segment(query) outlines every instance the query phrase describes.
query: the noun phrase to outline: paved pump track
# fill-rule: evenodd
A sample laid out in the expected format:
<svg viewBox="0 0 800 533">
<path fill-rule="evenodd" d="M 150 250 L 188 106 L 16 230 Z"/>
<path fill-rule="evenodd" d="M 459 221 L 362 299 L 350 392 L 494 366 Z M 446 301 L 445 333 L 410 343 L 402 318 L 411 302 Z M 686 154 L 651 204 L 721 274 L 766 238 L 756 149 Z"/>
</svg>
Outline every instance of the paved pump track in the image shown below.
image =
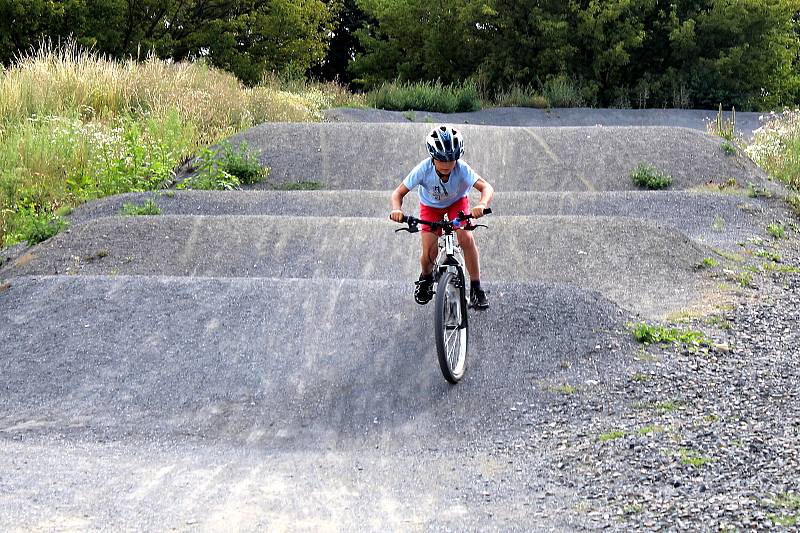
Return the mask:
<svg viewBox="0 0 800 533">
<path fill-rule="evenodd" d="M 399 226 L 387 220 L 389 192 L 424 155 L 421 140 L 429 124 L 377 123 L 371 114 L 358 123 L 264 124 L 232 138 L 255 148 L 271 171 L 268 181 L 250 190 L 218 193 L 183 191 L 122 195 L 84 205 L 71 215 L 71 229 L 6 261 L 0 274 L 0 523 L 15 529 L 385 530 L 474 529 L 567 530 L 591 526 L 559 465 L 530 438 L 551 423 L 549 414 L 565 387 L 589 383 L 599 387 L 629 372 L 636 352 L 626 323 L 708 311 L 729 301 L 735 288 L 697 266 L 707 258 L 738 262 L 742 242 L 765 237 L 765 226 L 783 215 L 778 188 L 744 156 L 725 154 L 720 140 L 697 129 L 664 125 L 536 127 L 517 122 L 510 125 L 464 125 L 468 161 L 498 190 L 487 229 L 476 234 L 492 308 L 473 316 L 470 363 L 466 379 L 455 388 L 443 382 L 435 358 L 431 306 L 416 306 L 411 293 L 418 266 L 418 237 L 392 233 Z M 675 178 L 669 191 L 638 191 L 627 175 L 640 162 L 649 162 Z M 122 204 L 153 198 L 163 212 L 158 217 L 121 216 Z M 279 191 L 274 187 L 295 181 L 321 182 L 324 191 Z M 772 195 L 749 197 L 747 185 Z M 404 207 L 413 212 L 417 197 L 410 195 Z M 360 118 L 343 110 L 339 120 Z"/>
</svg>

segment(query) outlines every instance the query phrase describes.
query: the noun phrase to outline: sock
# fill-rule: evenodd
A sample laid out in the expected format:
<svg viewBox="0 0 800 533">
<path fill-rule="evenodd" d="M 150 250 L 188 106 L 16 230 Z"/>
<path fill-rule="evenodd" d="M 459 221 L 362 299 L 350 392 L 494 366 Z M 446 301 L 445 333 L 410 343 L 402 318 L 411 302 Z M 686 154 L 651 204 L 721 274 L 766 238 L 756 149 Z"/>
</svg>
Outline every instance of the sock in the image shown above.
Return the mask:
<svg viewBox="0 0 800 533">
<path fill-rule="evenodd" d="M 471 284 L 470 282 L 471 288 L 473 290 L 480 290 L 481 288 L 480 280 L 471 280 Z"/>
<path fill-rule="evenodd" d="M 426 275 L 420 274 L 419 279 L 421 281 L 423 280 L 432 282 L 433 280 L 433 272 L 429 273 L 431 274 Z"/>
</svg>

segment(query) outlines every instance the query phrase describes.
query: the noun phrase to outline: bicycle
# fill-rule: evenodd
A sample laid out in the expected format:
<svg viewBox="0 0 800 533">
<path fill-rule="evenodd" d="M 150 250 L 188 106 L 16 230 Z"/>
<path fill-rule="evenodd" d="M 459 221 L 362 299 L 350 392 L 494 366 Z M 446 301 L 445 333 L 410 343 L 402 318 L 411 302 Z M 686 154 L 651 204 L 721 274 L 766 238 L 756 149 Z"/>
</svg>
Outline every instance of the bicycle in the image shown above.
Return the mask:
<svg viewBox="0 0 800 533">
<path fill-rule="evenodd" d="M 408 227 L 395 230 L 395 232 L 405 231 L 415 233 L 420 231 L 419 224 L 425 224 L 434 229 L 442 229 L 442 234 L 439 238 L 439 252 L 433 268 L 435 293 L 435 337 L 438 362 L 444 378 L 452 384 L 458 383 L 463 377 L 465 372 L 468 343 L 468 306 L 466 292 L 467 284 L 464 269 L 463 253 L 454 236 L 456 229 L 473 231 L 479 227 L 489 227 L 482 224 L 470 225 L 471 215 L 460 212 L 454 221 L 447 220 L 435 222 L 423 220 L 409 215 L 403 217 L 402 223 L 407 223 Z M 490 208 L 485 208 L 484 215 L 492 212 Z M 462 228 L 461 222 L 468 222 Z"/>
</svg>

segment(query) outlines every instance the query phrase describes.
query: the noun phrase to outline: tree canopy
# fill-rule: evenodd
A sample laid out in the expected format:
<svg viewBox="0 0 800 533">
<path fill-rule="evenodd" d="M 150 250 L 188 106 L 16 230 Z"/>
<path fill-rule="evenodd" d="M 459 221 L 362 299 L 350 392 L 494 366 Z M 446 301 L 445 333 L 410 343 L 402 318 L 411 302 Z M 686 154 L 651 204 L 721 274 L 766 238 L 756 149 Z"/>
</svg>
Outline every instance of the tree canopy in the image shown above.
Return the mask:
<svg viewBox="0 0 800 533">
<path fill-rule="evenodd" d="M 160 57 L 178 60 L 204 57 L 214 65 L 231 71 L 248 84 L 257 83 L 267 71 L 290 77 L 313 76 L 350 82 L 357 88 L 370 89 L 386 81 L 438 81 L 449 83 L 473 80 L 486 97 L 518 86 L 542 89 L 558 80 L 567 80 L 579 91 L 584 104 L 641 107 L 734 105 L 740 108 L 769 108 L 796 103 L 800 97 L 800 0 L 159 0 L 157 0 L 0 0 L 0 60 L 7 65 L 46 36 L 52 39 L 70 39 L 116 57 L 140 57 L 153 51 Z"/>
</svg>

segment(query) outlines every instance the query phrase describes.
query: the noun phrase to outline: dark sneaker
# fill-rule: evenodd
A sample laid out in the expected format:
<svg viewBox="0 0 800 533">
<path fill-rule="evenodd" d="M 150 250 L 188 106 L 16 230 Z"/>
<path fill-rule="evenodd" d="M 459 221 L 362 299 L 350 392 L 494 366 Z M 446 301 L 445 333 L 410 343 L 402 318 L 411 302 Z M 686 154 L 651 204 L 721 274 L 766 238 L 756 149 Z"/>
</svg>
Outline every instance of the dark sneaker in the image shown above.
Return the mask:
<svg viewBox="0 0 800 533">
<path fill-rule="evenodd" d="M 471 289 L 470 296 L 470 302 L 471 306 L 477 309 L 485 309 L 489 307 L 489 303 L 485 291 L 481 289 Z"/>
<path fill-rule="evenodd" d="M 421 279 L 415 283 L 416 287 L 414 295 L 416 302 L 421 305 L 427 304 L 432 299 L 434 294 L 433 281 L 432 279 Z"/>
</svg>

